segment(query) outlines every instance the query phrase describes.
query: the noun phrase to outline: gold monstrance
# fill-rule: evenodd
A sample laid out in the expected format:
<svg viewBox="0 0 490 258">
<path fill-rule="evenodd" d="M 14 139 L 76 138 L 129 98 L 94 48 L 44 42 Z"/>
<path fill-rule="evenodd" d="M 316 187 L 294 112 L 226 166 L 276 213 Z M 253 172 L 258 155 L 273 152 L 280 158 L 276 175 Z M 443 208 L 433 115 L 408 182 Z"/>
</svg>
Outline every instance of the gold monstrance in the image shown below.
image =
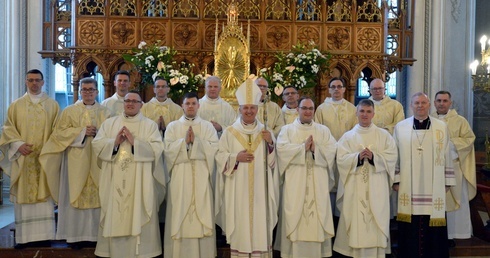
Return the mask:
<svg viewBox="0 0 490 258">
<path fill-rule="evenodd" d="M 243 34 L 243 27 L 238 25 L 238 18 L 239 12 L 236 4 L 232 1 L 227 9 L 227 25 L 223 27 L 222 34 L 218 37 L 218 19 L 216 19 L 215 46 L 214 52 L 215 62 L 214 75 L 222 79 L 222 86 L 221 97 L 232 105 L 236 103 L 235 93 L 237 88 L 246 80 L 249 75 L 250 69 L 250 28 L 250 21 L 248 21 L 247 30 L 247 38 Z"/>
</svg>

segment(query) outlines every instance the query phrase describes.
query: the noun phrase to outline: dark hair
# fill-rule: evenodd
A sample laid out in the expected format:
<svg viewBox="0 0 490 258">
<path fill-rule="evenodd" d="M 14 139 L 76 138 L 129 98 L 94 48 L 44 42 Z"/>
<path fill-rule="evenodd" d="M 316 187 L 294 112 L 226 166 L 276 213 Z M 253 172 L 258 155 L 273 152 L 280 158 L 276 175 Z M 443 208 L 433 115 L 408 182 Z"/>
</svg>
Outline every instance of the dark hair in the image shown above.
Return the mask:
<svg viewBox="0 0 490 258">
<path fill-rule="evenodd" d="M 119 75 L 127 75 L 129 79 L 130 77 L 130 73 L 128 71 L 124 70 L 119 70 L 121 71 L 117 71 L 114 76 L 114 80 L 116 80 L 116 77 Z"/>
<path fill-rule="evenodd" d="M 44 79 L 43 73 L 39 70 L 37 69 L 32 69 L 28 71 L 27 71 L 26 75 L 31 74 L 39 74 L 41 75 L 41 79 Z"/>
<path fill-rule="evenodd" d="M 126 95 L 130 93 L 132 93 L 137 94 L 141 102 L 142 99 L 139 91 L 138 91 L 134 89 L 130 90 L 129 90 L 127 94 L 126 92 Z"/>
<path fill-rule="evenodd" d="M 374 108 L 374 102 L 372 100 L 368 99 L 363 99 L 359 101 L 358 106 L 358 107 L 361 106 L 369 106 Z"/>
<path fill-rule="evenodd" d="M 297 93 L 298 91 L 299 90 L 295 87 L 290 85 L 286 86 L 285 86 L 283 90 L 283 94 L 285 90 L 289 88 L 293 88 Z"/>
<path fill-rule="evenodd" d="M 307 96 L 302 96 L 304 97 L 299 98 L 298 103 L 298 107 L 299 107 L 301 102 L 304 100 L 305 100 L 309 99 L 313 101 L 314 104 L 314 102 L 311 98 Z"/>
<path fill-rule="evenodd" d="M 194 98 L 199 99 L 197 93 L 195 92 L 190 92 L 186 93 L 183 97 L 182 103 L 183 102 L 185 101 L 185 99 L 189 99 Z"/>
<path fill-rule="evenodd" d="M 93 85 L 97 86 L 97 81 L 94 79 L 90 77 L 85 77 L 87 78 L 82 78 L 79 83 L 81 84 L 79 85 L 84 84 L 95 84 Z"/>
<path fill-rule="evenodd" d="M 331 83 L 336 80 L 337 80 L 341 81 L 343 86 L 344 86 L 345 88 L 346 84 L 343 78 L 339 77 L 334 77 L 331 79 L 330 80 L 328 84 L 328 87 L 330 87 Z"/>
<path fill-rule="evenodd" d="M 438 98 L 436 97 L 440 94 L 447 94 L 449 97 L 450 100 L 451 98 L 452 97 L 450 92 L 448 91 L 442 90 L 440 91 L 439 91 L 436 93 L 434 98 Z"/>
</svg>

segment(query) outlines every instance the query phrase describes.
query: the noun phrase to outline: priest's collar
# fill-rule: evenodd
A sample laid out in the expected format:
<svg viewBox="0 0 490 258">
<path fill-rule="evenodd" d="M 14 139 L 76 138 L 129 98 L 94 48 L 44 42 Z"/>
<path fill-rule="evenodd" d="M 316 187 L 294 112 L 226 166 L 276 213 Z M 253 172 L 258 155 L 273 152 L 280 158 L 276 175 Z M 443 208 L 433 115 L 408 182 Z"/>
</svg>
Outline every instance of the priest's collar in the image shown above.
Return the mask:
<svg viewBox="0 0 490 258">
<path fill-rule="evenodd" d="M 251 129 L 256 128 L 254 127 L 258 124 L 257 123 L 256 121 L 258 120 L 254 120 L 254 121 L 255 122 L 251 123 L 248 124 L 243 121 L 243 119 L 241 119 L 241 122 L 245 129 Z"/>
<path fill-rule="evenodd" d="M 376 104 L 380 104 L 384 99 L 384 95 L 383 98 L 379 99 L 381 100 L 376 100 L 372 99 L 373 103 Z"/>
<path fill-rule="evenodd" d="M 447 116 L 447 112 L 446 114 L 441 114 L 437 113 L 439 119 L 442 119 L 446 117 Z"/>
<path fill-rule="evenodd" d="M 428 130 L 430 127 L 431 121 L 430 123 L 430 118 L 428 117 L 425 119 L 421 120 L 417 119 L 414 117 L 413 129 L 418 130 Z"/>
<path fill-rule="evenodd" d="M 44 94 L 42 93 L 44 92 L 42 92 L 38 94 L 33 94 L 28 92 L 27 94 L 29 95 L 31 101 L 35 104 L 39 103 Z"/>
<path fill-rule="evenodd" d="M 307 126 L 311 126 L 313 122 L 313 121 L 308 122 L 310 123 L 306 122 L 302 122 L 299 118 L 297 118 L 300 123 L 301 124 Z"/>
<path fill-rule="evenodd" d="M 162 103 L 166 102 L 168 98 L 165 98 L 165 99 L 161 101 L 157 98 L 155 98 L 158 102 Z"/>
<path fill-rule="evenodd" d="M 372 122 L 367 126 L 362 126 L 359 122 L 359 127 L 362 129 L 367 129 L 372 128 L 370 127 L 374 124 Z"/>
<path fill-rule="evenodd" d="M 138 113 L 132 116 L 128 115 L 124 113 L 123 112 L 123 116 L 127 119 L 135 119 L 140 113 L 139 111 Z"/>
<path fill-rule="evenodd" d="M 186 116 L 184 116 L 185 120 L 189 121 L 193 121 L 197 118 L 196 117 L 190 118 Z"/>
<path fill-rule="evenodd" d="M 219 95 L 217 98 L 213 99 L 206 95 L 206 99 L 211 102 L 216 102 L 220 99 Z"/>
<path fill-rule="evenodd" d="M 86 106 L 91 106 L 95 105 L 95 100 L 94 102 L 90 104 L 86 104 L 86 103 L 82 101 L 82 103 Z"/>
<path fill-rule="evenodd" d="M 286 108 L 292 110 L 296 110 L 297 107 L 292 108 L 290 107 L 286 104 Z"/>
</svg>

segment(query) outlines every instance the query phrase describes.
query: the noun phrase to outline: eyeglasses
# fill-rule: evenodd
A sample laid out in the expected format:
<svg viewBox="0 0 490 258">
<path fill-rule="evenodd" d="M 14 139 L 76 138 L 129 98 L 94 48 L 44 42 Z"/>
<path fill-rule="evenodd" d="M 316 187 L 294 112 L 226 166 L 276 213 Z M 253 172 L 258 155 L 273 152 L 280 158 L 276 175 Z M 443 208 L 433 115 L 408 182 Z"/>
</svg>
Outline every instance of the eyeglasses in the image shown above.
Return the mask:
<svg viewBox="0 0 490 258">
<path fill-rule="evenodd" d="M 34 79 L 30 78 L 32 79 L 26 79 L 27 81 L 31 83 L 34 82 L 41 82 L 44 80 L 42 79 Z"/>
<path fill-rule="evenodd" d="M 268 88 L 268 86 L 266 85 L 256 85 L 260 88 Z"/>
<path fill-rule="evenodd" d="M 98 90 L 94 88 L 83 88 L 79 90 L 81 91 L 80 92 L 88 93 L 92 93 Z"/>
<path fill-rule="evenodd" d="M 314 107 L 307 107 L 303 106 L 298 108 L 304 111 L 308 111 L 306 110 L 313 111 L 314 109 Z"/>
<path fill-rule="evenodd" d="M 124 103 L 129 104 L 129 103 L 133 104 L 137 104 L 143 102 L 138 100 L 125 99 L 124 102 Z"/>
<path fill-rule="evenodd" d="M 370 91 L 378 91 L 385 90 L 385 88 L 374 88 L 370 89 Z"/>
<path fill-rule="evenodd" d="M 296 92 L 287 92 L 282 94 L 285 96 L 294 95 L 299 94 Z"/>
<path fill-rule="evenodd" d="M 328 88 L 333 89 L 340 89 L 344 88 L 344 86 L 338 85 L 333 85 Z"/>
<path fill-rule="evenodd" d="M 160 89 L 169 88 L 169 86 L 167 85 L 163 86 L 155 86 L 156 89 Z"/>
</svg>

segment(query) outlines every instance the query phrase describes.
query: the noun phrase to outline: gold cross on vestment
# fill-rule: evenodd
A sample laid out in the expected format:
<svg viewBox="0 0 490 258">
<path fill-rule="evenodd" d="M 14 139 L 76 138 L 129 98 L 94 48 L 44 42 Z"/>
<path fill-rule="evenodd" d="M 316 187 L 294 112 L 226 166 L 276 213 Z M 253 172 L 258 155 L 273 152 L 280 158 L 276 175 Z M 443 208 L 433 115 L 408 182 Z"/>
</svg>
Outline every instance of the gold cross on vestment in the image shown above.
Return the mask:
<svg viewBox="0 0 490 258">
<path fill-rule="evenodd" d="M 403 194 L 399 197 L 399 203 L 404 206 L 407 206 L 409 203 L 409 199 L 408 194 L 405 193 Z"/>
</svg>

